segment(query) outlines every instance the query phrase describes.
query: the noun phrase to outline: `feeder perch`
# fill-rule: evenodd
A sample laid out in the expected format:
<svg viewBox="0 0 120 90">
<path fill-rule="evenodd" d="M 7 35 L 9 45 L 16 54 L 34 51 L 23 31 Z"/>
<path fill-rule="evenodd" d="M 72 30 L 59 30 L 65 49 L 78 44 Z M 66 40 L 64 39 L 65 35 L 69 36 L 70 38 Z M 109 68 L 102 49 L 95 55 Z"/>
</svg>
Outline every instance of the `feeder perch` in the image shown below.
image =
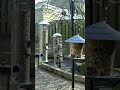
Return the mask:
<svg viewBox="0 0 120 90">
<path fill-rule="evenodd" d="M 55 33 L 53 36 L 53 48 L 54 58 L 54 62 L 55 66 L 59 67 L 60 68 L 63 61 L 62 47 L 62 35 L 58 33 Z"/>
<path fill-rule="evenodd" d="M 40 52 L 40 60 L 42 60 L 44 62 L 48 62 L 48 27 L 49 23 L 45 21 L 43 21 L 39 23 L 39 28 L 40 32 L 39 36 L 40 34 L 40 43 L 39 41 L 40 45 L 39 43 L 40 47 L 39 45 L 40 49 L 39 48 Z"/>
<path fill-rule="evenodd" d="M 120 32 L 119 32 L 115 30 L 107 24 L 105 23 L 107 22 L 99 22 L 97 23 L 92 25 L 85 29 L 87 30 L 85 31 L 86 37 L 86 44 L 87 42 L 86 47 L 86 69 L 87 75 L 98 76 L 110 76 L 112 73 L 112 68 L 114 60 L 115 50 L 115 42 L 113 41 L 120 40 Z"/>
<path fill-rule="evenodd" d="M 73 58 L 81 58 L 82 57 L 82 53 L 83 45 L 85 42 L 85 41 L 81 36 L 78 35 L 74 36 L 64 41 L 67 42 L 70 44 L 70 57 Z"/>
</svg>

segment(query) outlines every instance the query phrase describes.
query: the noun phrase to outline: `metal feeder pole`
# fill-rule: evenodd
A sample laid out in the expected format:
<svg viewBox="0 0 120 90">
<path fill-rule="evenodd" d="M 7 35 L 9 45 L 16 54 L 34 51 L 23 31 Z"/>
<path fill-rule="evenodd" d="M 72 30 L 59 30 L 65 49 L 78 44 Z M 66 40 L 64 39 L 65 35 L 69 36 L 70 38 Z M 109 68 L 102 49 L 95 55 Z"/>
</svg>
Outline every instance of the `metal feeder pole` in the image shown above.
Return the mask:
<svg viewBox="0 0 120 90">
<path fill-rule="evenodd" d="M 72 90 L 74 90 L 74 59 L 72 59 Z"/>
<path fill-rule="evenodd" d="M 74 15 L 74 0 L 71 0 L 70 6 L 71 16 L 71 35 L 74 36 L 74 17 L 73 19 Z M 72 59 L 72 90 L 74 90 L 74 59 Z"/>
</svg>

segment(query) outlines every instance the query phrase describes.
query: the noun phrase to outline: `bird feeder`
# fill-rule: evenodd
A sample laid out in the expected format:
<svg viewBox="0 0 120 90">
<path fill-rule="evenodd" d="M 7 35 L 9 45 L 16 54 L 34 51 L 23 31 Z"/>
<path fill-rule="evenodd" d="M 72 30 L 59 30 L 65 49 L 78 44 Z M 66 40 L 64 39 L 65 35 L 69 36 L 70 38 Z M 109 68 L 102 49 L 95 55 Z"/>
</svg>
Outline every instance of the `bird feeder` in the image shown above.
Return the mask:
<svg viewBox="0 0 120 90">
<path fill-rule="evenodd" d="M 75 36 L 74 36 L 64 41 L 67 42 L 70 44 L 70 55 L 66 58 L 70 58 L 72 61 L 72 90 L 74 90 L 74 77 L 75 71 L 74 73 L 75 68 L 74 64 L 75 66 L 75 62 L 73 61 L 78 60 L 83 61 L 82 58 L 83 60 L 82 55 L 82 51 L 83 45 L 85 42 L 85 41 L 81 36 L 77 35 Z"/>
<path fill-rule="evenodd" d="M 92 25 L 85 29 L 87 30 L 85 31 L 86 37 L 86 44 L 87 42 L 86 47 L 86 69 L 87 75 L 98 76 L 110 76 L 112 73 L 112 68 L 114 60 L 115 50 L 115 42 L 116 40 L 120 40 L 120 32 L 119 32 L 115 30 L 107 24 L 105 23 L 107 22 L 99 22 L 97 23 Z"/>
<path fill-rule="evenodd" d="M 53 36 L 53 48 L 54 58 L 54 62 L 55 66 L 59 67 L 60 68 L 63 61 L 62 47 L 62 35 L 58 33 L 55 33 Z"/>
<path fill-rule="evenodd" d="M 40 45 L 39 43 L 40 47 L 39 45 L 40 49 L 39 48 L 40 52 L 40 60 L 45 61 L 43 62 L 48 62 L 48 27 L 49 23 L 45 21 L 43 21 L 39 23 L 39 28 L 40 32 L 39 36 L 40 34 L 40 43 L 39 41 Z"/>
<path fill-rule="evenodd" d="M 85 41 L 81 36 L 78 35 L 74 36 L 64 41 L 67 42 L 71 45 L 69 45 L 70 47 L 70 57 L 73 58 L 81 58 L 82 56 L 82 51 L 83 45 L 85 42 Z"/>
</svg>

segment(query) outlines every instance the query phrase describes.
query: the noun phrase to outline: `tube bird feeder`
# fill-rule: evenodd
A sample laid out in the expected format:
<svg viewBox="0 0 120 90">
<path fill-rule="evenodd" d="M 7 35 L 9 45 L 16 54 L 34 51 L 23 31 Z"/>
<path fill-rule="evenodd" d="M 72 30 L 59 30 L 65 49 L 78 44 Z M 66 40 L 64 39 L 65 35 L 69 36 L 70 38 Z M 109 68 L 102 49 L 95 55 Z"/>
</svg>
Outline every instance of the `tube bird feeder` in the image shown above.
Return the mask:
<svg viewBox="0 0 120 90">
<path fill-rule="evenodd" d="M 39 51 L 40 49 L 40 60 L 42 60 L 44 62 L 48 62 L 48 27 L 49 23 L 47 21 L 43 21 L 39 23 L 39 28 L 40 32 L 39 36 L 40 34 L 40 39 L 38 40 L 40 40 L 39 44 L 40 42 L 39 46 L 40 44 L 39 48 L 40 47 Z"/>
<path fill-rule="evenodd" d="M 97 22 L 97 23 L 92 25 L 85 29 L 87 30 L 85 31 L 86 37 L 86 50 L 85 48 L 86 52 L 86 71 L 87 75 L 92 76 L 110 76 L 112 73 L 112 68 L 114 60 L 115 50 L 115 42 L 116 40 L 120 40 L 120 32 L 119 32 L 115 30 L 103 21 L 104 22 Z"/>
</svg>

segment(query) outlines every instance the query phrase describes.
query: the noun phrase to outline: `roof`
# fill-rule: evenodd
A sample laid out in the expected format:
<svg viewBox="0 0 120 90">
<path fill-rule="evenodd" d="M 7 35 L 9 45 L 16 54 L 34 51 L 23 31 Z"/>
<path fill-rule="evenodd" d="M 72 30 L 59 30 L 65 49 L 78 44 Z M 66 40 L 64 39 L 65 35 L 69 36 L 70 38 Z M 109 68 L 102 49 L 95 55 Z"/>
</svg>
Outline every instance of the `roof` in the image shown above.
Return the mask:
<svg viewBox="0 0 120 90">
<path fill-rule="evenodd" d="M 57 36 L 61 37 L 62 35 L 60 33 L 57 33 L 53 34 L 53 37 L 57 37 Z"/>
<path fill-rule="evenodd" d="M 62 12 L 63 9 L 62 9 L 58 7 L 54 6 L 44 3 L 40 2 L 42 3 L 36 5 L 35 8 L 35 9 L 39 9 L 43 7 L 49 9 L 50 9 L 59 13 Z"/>
<path fill-rule="evenodd" d="M 114 29 L 108 24 L 107 25 L 105 21 L 101 22 L 97 22 L 97 23 L 92 25 L 87 28 L 86 29 L 85 31 L 86 39 L 102 40 L 120 40 L 120 32 Z"/>
<path fill-rule="evenodd" d="M 44 20 L 38 24 L 42 25 L 49 25 L 49 23 L 47 21 Z"/>
<path fill-rule="evenodd" d="M 36 4 L 35 9 L 38 10 L 42 8 L 45 9 L 43 11 L 45 12 L 39 11 L 39 13 L 46 13 L 44 14 L 43 15 L 43 19 L 50 21 L 48 22 L 55 20 L 71 20 L 71 16 L 68 10 L 66 9 L 64 9 L 65 12 L 66 10 L 67 15 L 65 16 L 64 16 L 61 14 L 63 11 L 63 9 L 59 8 L 60 7 L 53 6 L 49 4 L 42 2 L 38 2 L 40 3 Z M 77 16 L 75 13 L 74 18 L 75 19 L 83 19 L 82 15 L 78 14 Z"/>
<path fill-rule="evenodd" d="M 76 35 L 66 40 L 65 41 L 65 42 L 72 43 L 85 43 L 85 39 L 84 39 L 80 36 L 78 35 Z"/>
</svg>

